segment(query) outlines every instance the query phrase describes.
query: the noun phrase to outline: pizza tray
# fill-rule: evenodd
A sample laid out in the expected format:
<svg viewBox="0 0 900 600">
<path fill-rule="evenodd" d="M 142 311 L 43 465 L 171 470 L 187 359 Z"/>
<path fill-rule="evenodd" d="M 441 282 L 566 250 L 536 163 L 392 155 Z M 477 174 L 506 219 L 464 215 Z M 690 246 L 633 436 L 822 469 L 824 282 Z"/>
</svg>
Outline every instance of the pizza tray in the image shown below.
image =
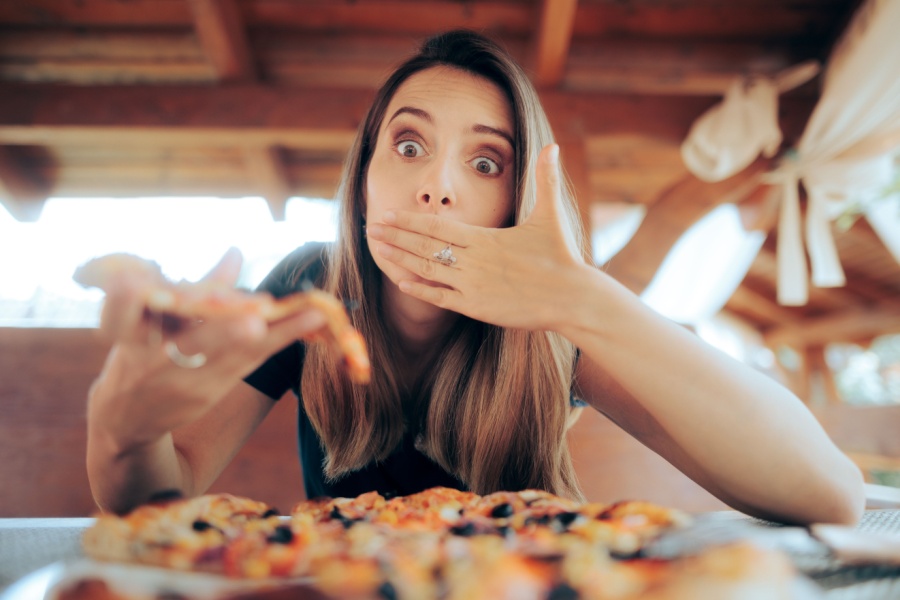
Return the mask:
<svg viewBox="0 0 900 600">
<path fill-rule="evenodd" d="M 310 586 L 311 578 L 303 578 L 251 581 L 230 579 L 219 575 L 184 572 L 146 566 L 106 563 L 85 558 L 54 563 L 38 570 L 17 581 L 0 595 L 0 600 L 59 600 L 59 593 L 83 579 L 101 580 L 112 590 L 127 593 L 131 600 L 157 600 L 161 598 L 188 598 L 192 600 L 325 600 L 332 599 Z M 825 600 L 824 592 L 810 579 L 799 574 L 791 581 L 789 595 L 792 600 Z"/>
<path fill-rule="evenodd" d="M 176 598 L 182 597 L 194 600 L 218 600 L 243 596 L 264 595 L 284 589 L 291 589 L 290 597 L 299 600 L 321 600 L 325 597 L 308 585 L 312 579 L 305 578 L 250 580 L 231 579 L 220 575 L 177 571 L 149 566 L 108 563 L 85 558 L 56 562 L 33 572 L 14 583 L 0 595 L 0 600 L 57 600 L 62 591 L 84 579 L 100 580 L 114 591 L 120 591 L 137 600 L 156 600 L 167 597 Z"/>
</svg>

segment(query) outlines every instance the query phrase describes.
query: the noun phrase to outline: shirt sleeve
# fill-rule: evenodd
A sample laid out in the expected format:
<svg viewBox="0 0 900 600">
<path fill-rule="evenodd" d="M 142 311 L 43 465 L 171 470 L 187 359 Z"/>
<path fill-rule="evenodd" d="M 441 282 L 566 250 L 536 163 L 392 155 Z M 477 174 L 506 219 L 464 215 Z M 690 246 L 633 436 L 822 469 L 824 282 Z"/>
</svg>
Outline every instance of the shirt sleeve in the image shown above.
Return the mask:
<svg viewBox="0 0 900 600">
<path fill-rule="evenodd" d="M 269 293 L 278 298 L 300 290 L 310 281 L 317 283 L 325 269 L 321 258 L 324 248 L 324 244 L 306 244 L 293 252 L 281 261 L 266 277 L 258 287 L 257 291 Z M 278 400 L 290 389 L 298 389 L 305 352 L 305 345 L 299 341 L 295 341 L 269 358 L 255 371 L 245 378 L 245 382 L 274 400 Z"/>
</svg>

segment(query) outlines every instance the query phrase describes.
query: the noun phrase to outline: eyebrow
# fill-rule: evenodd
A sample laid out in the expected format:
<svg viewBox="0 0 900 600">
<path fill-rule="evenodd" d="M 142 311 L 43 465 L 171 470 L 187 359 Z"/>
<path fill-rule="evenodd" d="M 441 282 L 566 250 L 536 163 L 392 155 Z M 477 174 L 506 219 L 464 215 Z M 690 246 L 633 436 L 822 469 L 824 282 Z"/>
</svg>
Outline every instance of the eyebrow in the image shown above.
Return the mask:
<svg viewBox="0 0 900 600">
<path fill-rule="evenodd" d="M 388 122 L 389 123 L 402 114 L 409 114 L 422 119 L 433 125 L 434 120 L 430 113 L 422 109 L 410 106 L 402 106 L 394 112 Z M 516 148 L 512 136 L 504 130 L 481 124 L 477 124 L 472 127 L 472 131 L 476 133 L 497 135 L 507 141 L 511 148 Z"/>
<path fill-rule="evenodd" d="M 477 133 L 481 133 L 492 134 L 501 137 L 507 141 L 511 148 L 515 148 L 512 136 L 503 130 L 481 124 L 477 124 L 473 126 L 472 130 Z"/>
<path fill-rule="evenodd" d="M 409 106 L 402 106 L 392 116 L 388 122 L 389 123 L 402 114 L 410 114 L 433 124 L 433 118 L 428 112 L 422 109 Z"/>
</svg>

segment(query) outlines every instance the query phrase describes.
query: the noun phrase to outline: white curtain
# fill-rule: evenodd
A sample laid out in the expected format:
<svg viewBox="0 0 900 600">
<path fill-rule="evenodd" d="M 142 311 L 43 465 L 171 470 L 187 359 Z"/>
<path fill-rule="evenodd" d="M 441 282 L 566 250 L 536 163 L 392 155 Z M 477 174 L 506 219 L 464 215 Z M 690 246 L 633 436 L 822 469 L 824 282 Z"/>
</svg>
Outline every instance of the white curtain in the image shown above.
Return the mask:
<svg viewBox="0 0 900 600">
<path fill-rule="evenodd" d="M 809 277 L 804 249 L 809 253 L 813 284 L 819 287 L 842 286 L 845 280 L 832 237 L 831 222 L 854 202 L 864 206 L 884 192 L 895 175 L 893 154 L 900 146 L 900 0 L 869 0 L 862 5 L 835 48 L 825 69 L 823 91 L 797 147 L 784 155 L 778 168 L 766 180 L 783 188 L 778 230 L 778 301 L 785 305 L 802 305 L 807 302 Z M 772 144 L 780 141 L 777 123 L 777 92 L 786 89 L 785 79 L 796 84 L 797 72 L 769 82 L 757 83 L 742 94 L 733 89 L 724 101 L 698 120 L 681 148 L 687 167 L 699 178 L 718 181 L 739 172 L 761 153 L 772 156 Z M 802 183 L 808 195 L 805 235 L 801 228 L 798 186 Z M 739 98 L 740 110 L 726 106 Z M 757 87 L 767 92 L 754 92 Z"/>
</svg>

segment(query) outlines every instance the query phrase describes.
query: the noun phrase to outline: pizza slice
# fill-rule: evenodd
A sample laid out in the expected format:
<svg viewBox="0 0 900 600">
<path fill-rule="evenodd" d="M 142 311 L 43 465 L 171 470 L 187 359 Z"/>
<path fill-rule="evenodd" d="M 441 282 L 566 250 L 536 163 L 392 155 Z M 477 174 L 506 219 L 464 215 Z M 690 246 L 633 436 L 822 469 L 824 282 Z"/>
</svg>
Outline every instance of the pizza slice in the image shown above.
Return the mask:
<svg viewBox="0 0 900 600">
<path fill-rule="evenodd" d="M 95 287 L 108 292 L 117 279 L 130 276 L 136 276 L 152 283 L 144 291 L 144 301 L 149 311 L 187 319 L 200 319 L 231 314 L 256 314 L 270 322 L 276 322 L 311 307 L 319 310 L 325 315 L 326 327 L 313 341 L 324 341 L 342 362 L 351 380 L 357 383 L 367 383 L 370 379 L 370 363 L 364 340 L 352 324 L 343 304 L 330 293 L 316 289 L 296 293 L 277 299 L 268 294 L 243 292 L 217 282 L 171 282 L 164 276 L 158 264 L 130 254 L 116 253 L 92 259 L 77 269 L 72 278 L 83 287 Z M 117 337 L 114 327 L 104 322 L 105 334 L 113 340 Z"/>
</svg>

